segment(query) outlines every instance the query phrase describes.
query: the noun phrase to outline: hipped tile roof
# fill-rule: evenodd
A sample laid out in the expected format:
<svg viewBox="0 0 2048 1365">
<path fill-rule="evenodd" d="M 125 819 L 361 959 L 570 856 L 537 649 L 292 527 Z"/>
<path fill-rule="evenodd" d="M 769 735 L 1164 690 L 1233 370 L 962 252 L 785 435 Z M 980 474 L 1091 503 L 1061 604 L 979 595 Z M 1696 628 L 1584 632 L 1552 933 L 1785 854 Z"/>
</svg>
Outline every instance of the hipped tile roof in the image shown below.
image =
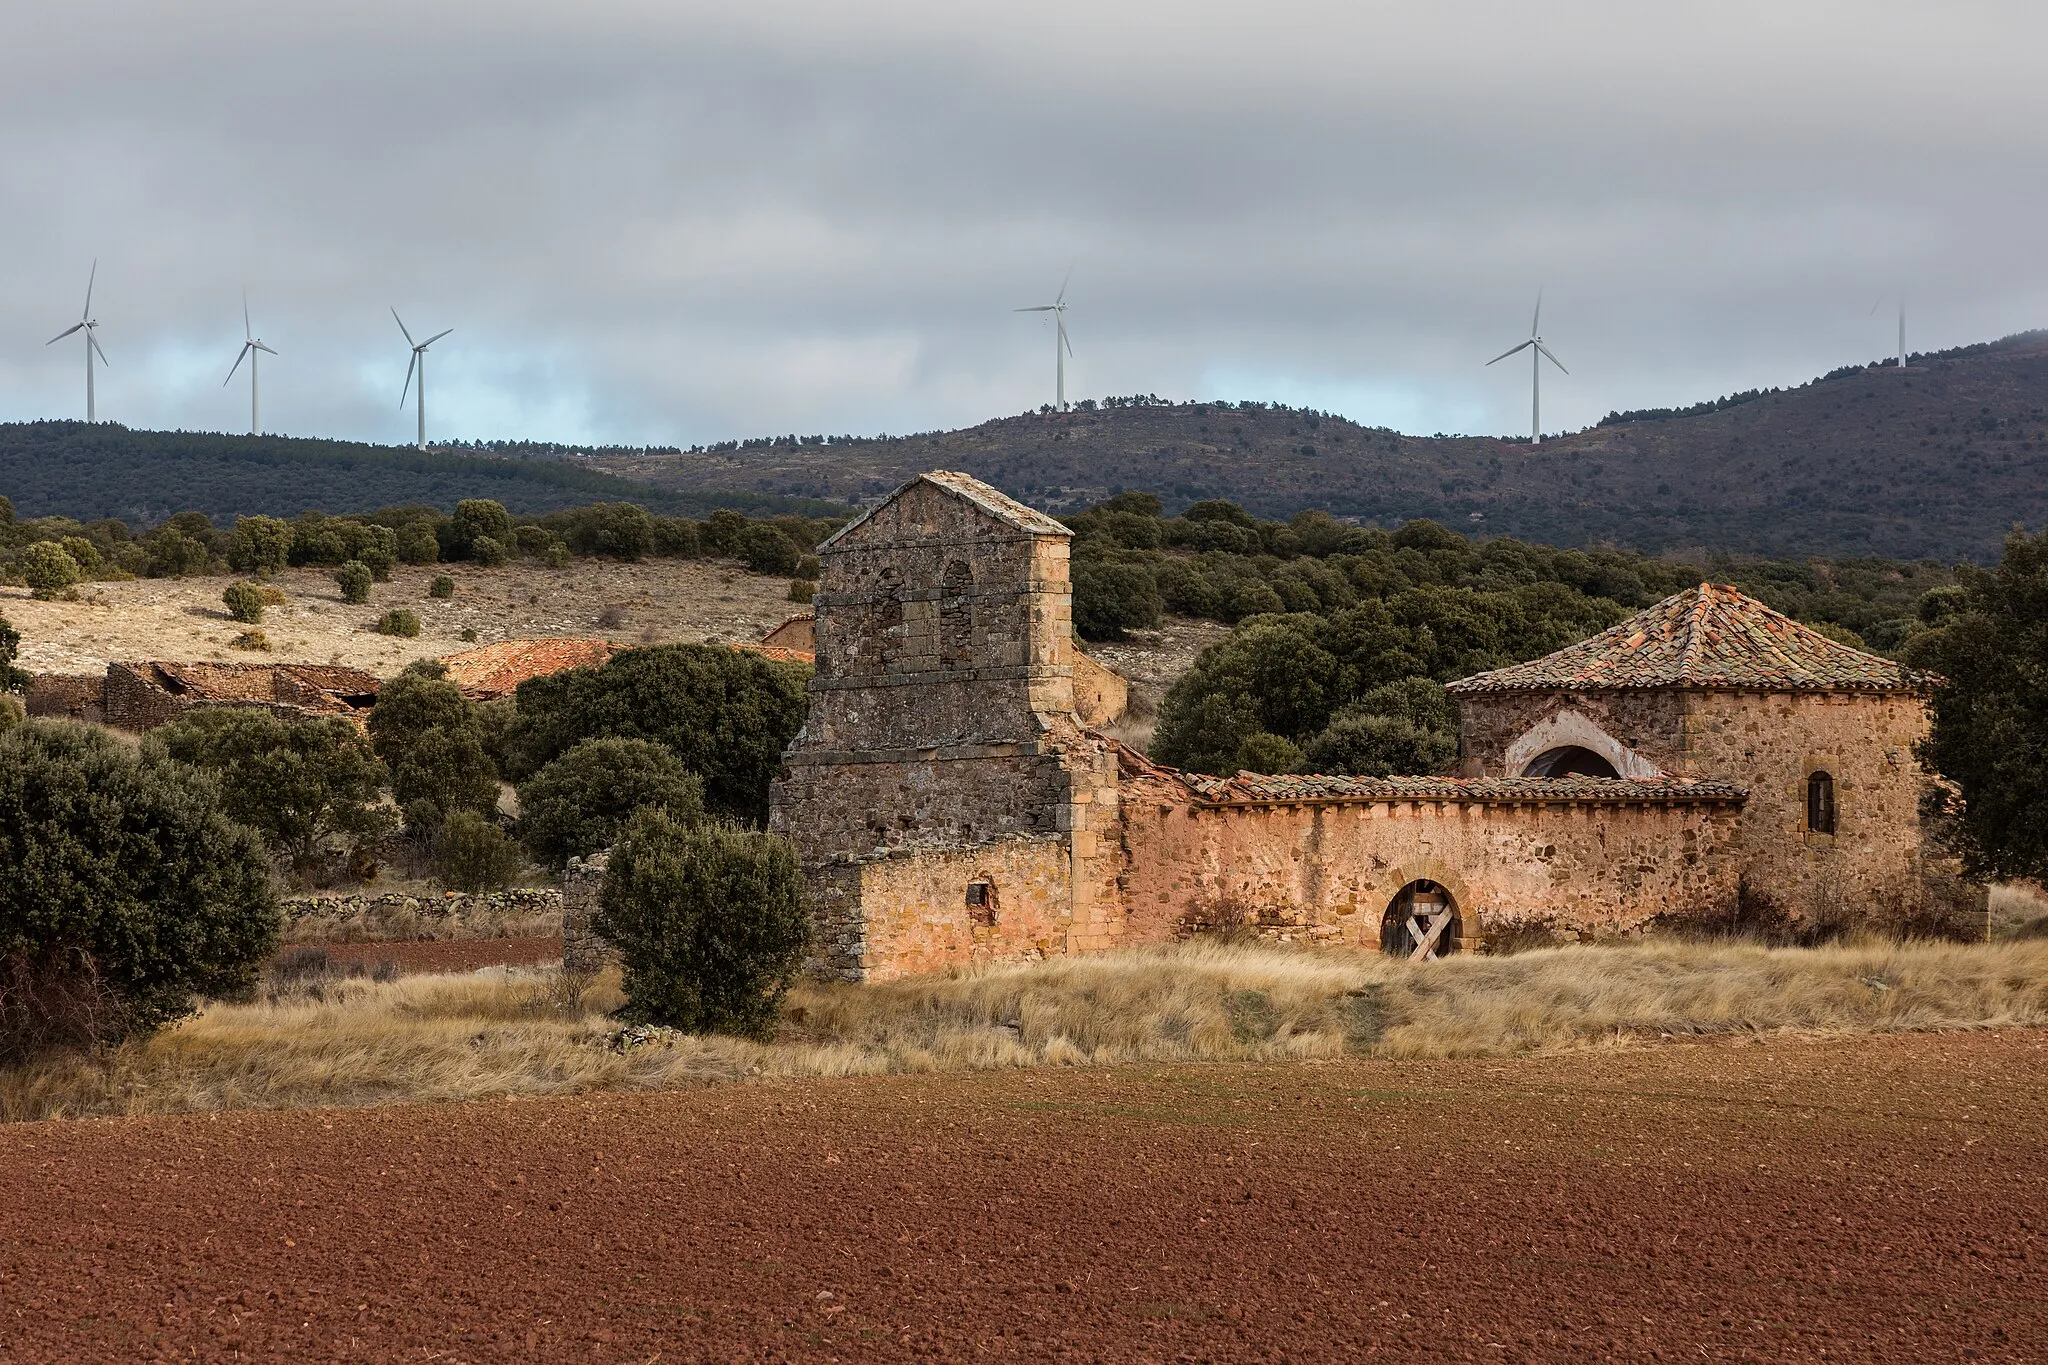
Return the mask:
<svg viewBox="0 0 2048 1365">
<path fill-rule="evenodd" d="M 879 503 L 837 531 L 820 545 L 821 550 L 828 549 L 873 518 L 875 514 L 921 483 L 928 484 L 965 501 L 997 520 L 1029 534 L 1071 537 L 1071 530 L 1057 520 L 1018 501 L 965 473 L 937 470 L 920 474 L 892 492 Z"/>
<path fill-rule="evenodd" d="M 1545 657 L 1451 682 L 1448 691 L 1464 694 L 1522 690 L 1684 688 L 1775 691 L 1920 691 L 1930 680 L 1893 661 L 1832 640 L 1731 587 L 1704 583 L 1657 603 L 1613 628 Z"/>
</svg>

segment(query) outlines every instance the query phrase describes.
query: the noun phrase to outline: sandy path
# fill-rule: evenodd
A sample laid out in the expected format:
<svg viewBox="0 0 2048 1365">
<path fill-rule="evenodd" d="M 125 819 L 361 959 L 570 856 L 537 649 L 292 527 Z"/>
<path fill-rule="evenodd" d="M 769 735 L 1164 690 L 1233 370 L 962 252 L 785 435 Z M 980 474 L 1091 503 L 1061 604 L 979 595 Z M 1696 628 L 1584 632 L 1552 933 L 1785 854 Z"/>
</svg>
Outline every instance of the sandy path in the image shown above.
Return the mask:
<svg viewBox="0 0 2048 1365">
<path fill-rule="evenodd" d="M 0 1357 L 178 1358 L 646 1360 L 804 1358 L 1603 1360 L 2037 1360 L 2048 1326 L 2048 1035 L 2012 1032 L 1741 1046 L 1696 1045 L 1526 1061 L 1143 1068 L 880 1079 L 439 1107 L 46 1123 L 0 1132 Z"/>
</svg>

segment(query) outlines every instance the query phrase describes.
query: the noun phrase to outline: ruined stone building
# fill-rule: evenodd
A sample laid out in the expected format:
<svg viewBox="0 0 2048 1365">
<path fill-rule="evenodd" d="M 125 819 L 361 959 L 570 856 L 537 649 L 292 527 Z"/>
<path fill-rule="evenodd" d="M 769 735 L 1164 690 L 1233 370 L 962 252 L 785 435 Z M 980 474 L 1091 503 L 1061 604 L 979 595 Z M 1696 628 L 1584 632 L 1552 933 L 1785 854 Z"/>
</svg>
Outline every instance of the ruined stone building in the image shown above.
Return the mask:
<svg viewBox="0 0 2048 1365">
<path fill-rule="evenodd" d="M 261 708 L 294 715 L 335 715 L 362 721 L 373 704 L 381 682 L 372 674 L 339 665 L 152 661 L 109 663 L 103 677 L 47 675 L 34 680 L 27 698 L 30 714 L 99 722 L 134 731 L 147 731 L 195 708 L 227 706 Z"/>
<path fill-rule="evenodd" d="M 1294 941 L 1377 946 L 1412 957 L 1475 949 L 1504 931 L 1583 937 L 1636 932 L 1665 921 L 1727 917 L 1745 897 L 1808 916 L 1845 910 L 1909 917 L 1929 895 L 1913 746 L 1926 727 L 1923 683 L 1896 664 L 1828 639 L 1731 589 L 1701 584 L 1557 655 L 1451 684 L 1463 717 L 1461 777 L 1200 776 L 1163 768 L 1092 730 L 1077 713 L 1067 528 L 964 474 L 936 472 L 915 479 L 822 545 L 811 710 L 772 794 L 773 827 L 794 841 L 811 883 L 821 972 L 870 981 L 977 961 L 1015 960 L 1166 941 L 1199 929 L 1245 926 Z"/>
</svg>

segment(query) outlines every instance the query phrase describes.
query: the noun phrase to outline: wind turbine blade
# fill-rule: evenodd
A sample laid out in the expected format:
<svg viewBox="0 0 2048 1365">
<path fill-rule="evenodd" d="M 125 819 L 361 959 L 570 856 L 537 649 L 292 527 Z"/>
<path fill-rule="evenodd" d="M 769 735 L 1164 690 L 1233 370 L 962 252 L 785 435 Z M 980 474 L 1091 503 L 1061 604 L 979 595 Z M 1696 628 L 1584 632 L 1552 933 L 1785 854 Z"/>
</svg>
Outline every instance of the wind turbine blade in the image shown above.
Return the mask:
<svg viewBox="0 0 2048 1365">
<path fill-rule="evenodd" d="M 1013 311 L 1021 313 L 1052 311 L 1056 311 L 1056 305 L 1045 305 L 1014 309 Z"/>
<path fill-rule="evenodd" d="M 1057 295 L 1056 296 L 1056 304 L 1063 302 L 1065 290 L 1070 282 L 1073 266 L 1070 262 L 1070 267 L 1063 280 Z"/>
<path fill-rule="evenodd" d="M 398 324 L 409 345 L 414 344 L 409 332 L 397 314 L 396 315 L 395 306 L 390 309 L 394 318 Z"/>
<path fill-rule="evenodd" d="M 51 339 L 46 345 L 52 344 L 69 336 L 83 328 L 86 325 L 82 322 L 73 325 Z"/>
<path fill-rule="evenodd" d="M 236 360 L 229 373 L 223 382 L 223 388 L 231 381 L 238 370 L 241 360 L 247 356 L 251 347 L 251 343 L 245 342 L 245 346 L 239 351 Z"/>
<path fill-rule="evenodd" d="M 410 359 L 404 387 L 402 389 L 401 399 L 398 407 L 402 410 L 409 392 L 410 384 L 414 368 L 418 360 L 418 351 L 414 350 Z"/>
<path fill-rule="evenodd" d="M 452 332 L 453 328 L 450 328 L 427 339 L 425 342 L 419 343 L 420 349 L 424 349 Z"/>
<path fill-rule="evenodd" d="M 244 294 L 245 339 L 253 339 L 253 333 L 250 323 L 246 291 L 245 289 Z"/>
<path fill-rule="evenodd" d="M 110 364 L 96 338 L 88 330 L 88 341 L 92 350 L 97 353 L 102 364 L 106 366 Z"/>
<path fill-rule="evenodd" d="M 1538 353 L 1547 358 L 1563 372 L 1568 374 L 1569 372 L 1555 356 L 1540 341 L 1535 343 Z"/>
<path fill-rule="evenodd" d="M 1543 291 L 1539 286 L 1539 292 L 1532 318 L 1531 337 L 1540 336 L 1540 315 Z"/>
<path fill-rule="evenodd" d="M 1071 357 L 1074 353 L 1070 340 L 1064 328 L 1063 317 L 1060 318 L 1059 334 L 1060 340 L 1065 346 L 1067 354 Z"/>
<path fill-rule="evenodd" d="M 275 355 L 280 354 L 265 344 L 260 340 L 255 340 L 250 343 L 256 349 Z"/>
<path fill-rule="evenodd" d="M 96 278 L 96 269 L 97 263 L 95 257 L 89 275 L 88 289 L 82 314 L 82 319 L 88 319 L 90 315 L 90 302 Z"/>
<path fill-rule="evenodd" d="M 1514 355 L 1534 344 L 1534 341 L 1525 341 L 1485 363 L 1490 365 Z"/>
</svg>

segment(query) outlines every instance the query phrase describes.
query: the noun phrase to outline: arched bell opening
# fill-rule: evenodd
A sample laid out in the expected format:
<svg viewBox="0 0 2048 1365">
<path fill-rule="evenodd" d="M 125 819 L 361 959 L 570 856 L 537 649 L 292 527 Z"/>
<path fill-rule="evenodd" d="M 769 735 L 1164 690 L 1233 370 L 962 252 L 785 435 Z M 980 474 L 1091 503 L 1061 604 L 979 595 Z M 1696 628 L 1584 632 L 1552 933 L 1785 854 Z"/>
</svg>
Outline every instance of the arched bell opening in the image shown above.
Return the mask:
<svg viewBox="0 0 2048 1365">
<path fill-rule="evenodd" d="M 1525 767 L 1521 776 L 1539 778 L 1562 778 L 1578 776 L 1606 778 L 1618 778 L 1618 771 L 1606 758 L 1590 749 L 1581 746 L 1569 745 L 1550 749 L 1536 756 Z"/>
<path fill-rule="evenodd" d="M 1458 951 L 1461 925 L 1456 902 L 1449 889 L 1431 880 L 1417 879 L 1402 887 L 1389 903 L 1381 925 L 1381 949 L 1385 953 L 1415 961 L 1433 960 Z"/>
</svg>

